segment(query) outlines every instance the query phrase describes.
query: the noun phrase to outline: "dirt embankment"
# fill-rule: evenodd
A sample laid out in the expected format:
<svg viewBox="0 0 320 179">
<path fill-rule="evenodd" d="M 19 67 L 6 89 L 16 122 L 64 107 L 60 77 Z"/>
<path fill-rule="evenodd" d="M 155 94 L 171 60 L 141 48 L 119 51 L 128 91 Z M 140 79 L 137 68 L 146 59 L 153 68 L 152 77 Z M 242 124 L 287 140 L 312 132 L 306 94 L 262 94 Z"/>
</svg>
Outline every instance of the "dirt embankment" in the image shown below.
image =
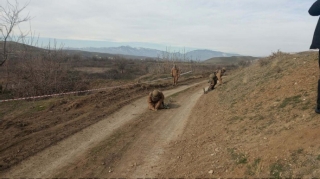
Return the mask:
<svg viewBox="0 0 320 179">
<path fill-rule="evenodd" d="M 306 52 L 292 55 L 286 54 L 278 54 L 264 64 L 257 63 L 250 67 L 238 71 L 226 77 L 224 85 L 207 94 L 202 96 L 193 110 L 186 128 L 180 139 L 171 143 L 166 150 L 168 155 L 160 162 L 164 168 L 161 177 L 187 177 L 191 178 L 200 177 L 231 177 L 235 178 L 252 177 L 289 177 L 294 178 L 307 177 L 311 178 L 320 176 L 320 136 L 318 135 L 320 128 L 319 122 L 320 116 L 314 112 L 318 74 L 317 54 Z"/>
</svg>

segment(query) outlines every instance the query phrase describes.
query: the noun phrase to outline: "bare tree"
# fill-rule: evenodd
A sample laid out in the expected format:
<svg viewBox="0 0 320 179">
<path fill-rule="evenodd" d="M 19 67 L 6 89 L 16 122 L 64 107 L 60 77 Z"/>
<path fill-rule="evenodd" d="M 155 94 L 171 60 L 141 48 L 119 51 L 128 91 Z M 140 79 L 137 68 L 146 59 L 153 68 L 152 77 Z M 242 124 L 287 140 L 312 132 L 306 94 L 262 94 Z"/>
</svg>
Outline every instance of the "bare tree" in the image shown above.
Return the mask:
<svg viewBox="0 0 320 179">
<path fill-rule="evenodd" d="M 26 8 L 28 4 L 26 4 L 20 7 L 18 0 L 16 0 L 12 3 L 8 0 L 7 0 L 5 5 L 0 5 L 0 33 L 1 31 L 0 41 L 3 41 L 2 45 L 1 54 L 0 66 L 2 66 L 8 59 L 8 54 L 10 53 L 8 49 L 8 42 L 11 38 L 12 40 L 12 36 L 14 33 L 14 28 L 19 25 L 19 24 L 27 21 L 31 19 L 30 18 L 29 14 L 23 17 L 21 17 L 21 12 Z M 20 31 L 20 37 L 23 37 L 27 34 L 25 34 Z"/>
<path fill-rule="evenodd" d="M 121 74 L 123 74 L 125 69 L 126 69 L 127 63 L 128 63 L 126 59 L 122 57 L 118 56 L 116 58 L 116 65 L 118 69 L 119 71 L 120 69 Z"/>
</svg>

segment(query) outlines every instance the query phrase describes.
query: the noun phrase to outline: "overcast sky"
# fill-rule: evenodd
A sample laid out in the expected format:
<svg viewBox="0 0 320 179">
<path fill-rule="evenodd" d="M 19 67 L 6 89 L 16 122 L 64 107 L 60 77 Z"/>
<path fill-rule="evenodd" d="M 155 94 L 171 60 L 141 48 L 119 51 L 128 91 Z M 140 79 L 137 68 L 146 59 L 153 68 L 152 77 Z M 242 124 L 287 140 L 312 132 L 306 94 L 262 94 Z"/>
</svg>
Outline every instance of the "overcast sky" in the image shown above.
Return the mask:
<svg viewBox="0 0 320 179">
<path fill-rule="evenodd" d="M 308 51 L 318 18 L 308 15 L 308 10 L 315 0 L 17 0 L 22 5 L 26 2 L 30 3 L 24 12 L 28 12 L 32 18 L 31 23 L 32 30 L 44 37 L 55 39 L 67 46 L 81 47 L 92 46 L 109 46 L 113 44 L 105 41 L 144 47 L 161 48 L 166 46 L 177 47 L 188 47 L 198 49 L 205 49 L 249 55 L 264 56 L 279 49 L 287 52 Z M 84 40 L 75 42 L 60 39 Z M 4 5 L 5 1 L 1 0 L 0 4 Z M 142 42 L 140 43 L 128 43 L 130 42 Z M 93 41 L 101 41 L 96 43 Z"/>
</svg>

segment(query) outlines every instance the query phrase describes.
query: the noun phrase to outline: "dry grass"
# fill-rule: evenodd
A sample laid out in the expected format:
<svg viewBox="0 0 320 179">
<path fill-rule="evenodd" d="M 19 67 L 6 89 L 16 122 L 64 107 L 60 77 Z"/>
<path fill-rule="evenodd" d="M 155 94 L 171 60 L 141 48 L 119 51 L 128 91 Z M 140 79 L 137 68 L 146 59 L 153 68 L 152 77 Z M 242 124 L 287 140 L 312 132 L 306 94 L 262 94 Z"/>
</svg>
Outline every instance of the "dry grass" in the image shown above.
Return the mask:
<svg viewBox="0 0 320 179">
<path fill-rule="evenodd" d="M 112 68 L 100 67 L 77 67 L 75 68 L 74 69 L 74 70 L 83 72 L 88 73 L 103 73 L 111 69 Z"/>
<path fill-rule="evenodd" d="M 262 65 L 258 62 L 249 67 L 236 70 L 225 77 L 223 85 L 218 87 L 212 92 L 205 95 L 200 99 L 181 140 L 177 141 L 177 144 L 170 147 L 172 153 L 168 158 L 171 164 L 164 176 L 212 177 L 208 174 L 209 169 L 214 171 L 213 177 L 247 177 L 298 178 L 302 177 L 307 178 L 320 176 L 320 162 L 319 158 L 320 140 L 318 133 L 320 129 L 319 121 L 319 115 L 314 112 L 316 97 L 316 90 L 318 77 L 317 56 L 317 52 L 306 52 L 295 54 L 287 54 L 278 52 L 263 60 L 268 62 Z M 190 154 L 190 156 L 185 155 L 183 160 L 171 161 L 175 157 L 184 154 Z M 182 164 L 188 163 L 187 170 Z"/>
<path fill-rule="evenodd" d="M 265 58 L 263 58 L 259 60 L 259 64 L 261 67 L 264 66 L 268 65 L 270 63 L 275 60 L 279 60 L 287 58 L 287 56 L 290 54 L 282 52 L 279 49 L 277 52 L 273 52 L 272 54 Z"/>
</svg>

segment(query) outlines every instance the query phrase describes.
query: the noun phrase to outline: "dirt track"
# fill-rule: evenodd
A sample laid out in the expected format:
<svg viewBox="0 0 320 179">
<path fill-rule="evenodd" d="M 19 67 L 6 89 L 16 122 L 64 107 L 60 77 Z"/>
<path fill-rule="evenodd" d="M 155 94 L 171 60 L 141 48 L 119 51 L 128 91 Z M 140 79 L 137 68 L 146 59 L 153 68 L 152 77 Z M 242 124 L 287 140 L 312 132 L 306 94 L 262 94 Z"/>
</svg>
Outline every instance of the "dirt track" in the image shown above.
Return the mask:
<svg viewBox="0 0 320 179">
<path fill-rule="evenodd" d="M 188 118 L 189 113 L 197 100 L 202 94 L 201 88 L 198 83 L 179 87 L 175 89 L 164 92 L 166 97 L 181 91 L 185 90 L 193 86 L 196 86 L 188 93 L 189 97 L 174 102 L 172 97 L 168 97 L 171 101 L 171 109 L 154 112 L 146 110 L 146 97 L 144 97 L 122 108 L 122 109 L 108 117 L 49 148 L 22 162 L 7 172 L 3 177 L 33 177 L 56 177 L 58 173 L 63 174 L 68 173 L 68 177 L 72 177 L 77 176 L 71 171 L 70 167 L 76 163 L 84 157 L 88 155 L 88 152 L 100 143 L 108 139 L 115 132 L 119 129 L 139 119 L 145 119 L 151 116 L 154 119 L 142 125 L 148 124 L 131 143 L 128 149 L 121 154 L 121 160 L 116 161 L 117 165 L 111 165 L 115 168 L 103 170 L 97 173 L 93 171 L 96 166 L 88 167 L 89 173 L 96 177 L 102 174 L 104 178 L 108 174 L 118 177 L 142 177 L 146 174 L 156 174 L 157 170 L 155 166 L 158 158 L 161 157 L 163 146 L 178 136 L 182 131 Z M 132 162 L 134 166 L 128 170 L 129 166 Z M 64 173 L 64 168 L 68 168 L 69 165 L 69 170 Z M 154 170 L 149 170 L 151 166 Z M 103 152 L 108 154 L 108 151 Z M 93 155 L 100 155 L 98 153 Z"/>
<path fill-rule="evenodd" d="M 156 115 L 154 121 L 148 126 L 142 132 L 139 136 L 136 141 L 134 141 L 129 150 L 124 154 L 123 158 L 120 162 L 115 168 L 113 174 L 109 177 L 129 177 L 133 178 L 146 177 L 155 177 L 161 172 L 161 168 L 158 167 L 158 161 L 166 151 L 164 151 L 165 146 L 176 139 L 181 135 L 186 124 L 192 108 L 193 108 L 199 98 L 203 93 L 202 89 L 198 87 L 194 87 L 196 88 L 188 90 L 185 95 L 183 93 L 184 99 L 178 98 L 179 103 L 175 105 L 175 109 L 168 110 L 161 112 L 161 114 Z M 137 166 L 131 167 L 136 163 Z"/>
<path fill-rule="evenodd" d="M 319 115 L 314 112 L 316 93 L 316 84 L 318 80 L 317 54 L 302 53 L 293 55 L 283 54 L 273 59 L 267 59 L 267 65 L 254 64 L 247 68 L 239 69 L 226 77 L 223 85 L 219 86 L 212 92 L 202 96 L 201 88 L 207 84 L 201 83 L 165 99 L 171 100 L 171 109 L 155 112 L 146 110 L 145 97 L 141 99 L 140 105 L 136 102 L 136 108 L 130 103 L 128 110 L 135 110 L 140 112 L 131 113 L 131 120 L 124 122 L 112 132 L 103 131 L 99 133 L 97 129 L 106 129 L 101 124 L 91 133 L 102 137 L 94 141 L 80 137 L 81 134 L 76 134 L 86 145 L 83 150 L 75 146 L 69 161 L 67 157 L 54 165 L 55 154 L 50 154 L 51 161 L 45 158 L 34 164 L 29 160 L 12 169 L 10 174 L 4 176 L 9 177 L 41 177 L 98 178 L 133 178 L 137 177 L 146 178 L 154 177 L 159 178 L 315 178 L 320 176 L 320 158 Z M 56 151 L 72 151 L 72 147 L 68 150 L 56 146 Z M 42 169 L 48 173 L 36 174 L 32 173 Z M 92 127 L 83 131 L 81 136 L 89 136 L 86 131 Z M 115 119 L 110 118 L 105 120 L 115 123 Z M 175 92 L 187 88 L 182 86 Z M 74 144 L 81 144 L 78 140 Z M 26 167 L 23 172 L 23 164 Z M 75 145 L 71 142 L 70 146 Z M 143 109 L 139 108 L 141 104 Z"/>
</svg>

